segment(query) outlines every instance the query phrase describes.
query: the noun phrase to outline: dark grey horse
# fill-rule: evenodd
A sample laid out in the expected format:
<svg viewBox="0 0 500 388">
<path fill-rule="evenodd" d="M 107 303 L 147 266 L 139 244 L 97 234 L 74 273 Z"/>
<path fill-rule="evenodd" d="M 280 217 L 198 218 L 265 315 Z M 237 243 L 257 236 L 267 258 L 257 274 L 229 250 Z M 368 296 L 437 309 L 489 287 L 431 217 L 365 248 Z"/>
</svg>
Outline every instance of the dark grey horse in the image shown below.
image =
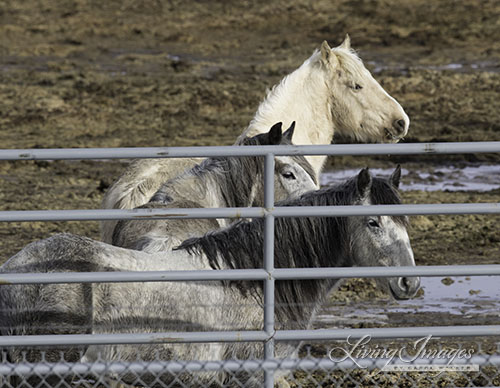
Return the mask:
<svg viewBox="0 0 500 388">
<path fill-rule="evenodd" d="M 148 203 L 139 208 L 180 208 L 192 207 L 201 208 L 264 206 L 263 175 L 264 157 L 257 157 L 215 157 L 209 158 L 179 176 L 164 183 Z M 129 220 L 119 221 L 114 228 L 111 241 L 113 245 L 152 253 L 173 248 L 189 237 L 199 236 L 211 230 L 229 225 L 229 219 L 209 220 Z M 316 188 L 313 169 L 307 160 L 302 156 L 276 158 L 274 178 L 275 193 L 276 199 L 285 199 L 292 198 Z M 282 134 L 282 123 L 277 123 L 268 132 L 244 139 L 241 145 L 245 146 L 264 145 L 290 145 L 294 130 L 294 123 Z"/>
<path fill-rule="evenodd" d="M 263 295 L 261 282 L 237 281 L 227 282 L 200 282 L 120 283 L 113 284 L 0 285 L 0 326 L 2 335 L 123 333 L 224 330 L 261 330 L 263 319 Z M 176 250 L 152 254 L 120 248 L 79 236 L 64 234 L 30 244 L 3 265 L 0 272 L 42 272 L 192 270 L 262 268 L 263 219 L 238 221 L 227 228 L 185 241 Z M 407 232 L 408 218 L 383 216 L 277 218 L 275 229 L 275 264 L 277 268 L 376 266 L 414 266 L 414 259 Z M 59 361 L 61 350 L 67 360 L 92 362 L 98 359 L 132 361 L 138 360 L 221 360 L 231 358 L 262 357 L 261 343 L 207 343 L 209 344 L 116 345 L 81 348 L 64 347 L 46 349 L 46 361 Z M 297 199 L 279 203 L 284 206 L 400 204 L 397 188 L 400 174 L 399 167 L 388 180 L 372 178 L 367 168 L 341 185 L 307 193 Z M 316 311 L 339 279 L 276 281 L 276 329 L 309 329 Z M 411 298 L 419 286 L 419 278 L 385 278 L 379 282 L 397 299 Z M 36 361 L 40 358 L 39 349 L 12 348 L 7 351 L 12 362 Z M 277 342 L 276 357 L 294 357 L 300 344 Z M 229 379 L 229 375 L 206 372 L 197 374 L 200 384 L 209 382 L 211 378 Z M 261 386 L 258 374 L 252 377 L 243 374 L 236 377 L 249 386 Z M 147 386 L 160 386 L 154 375 L 146 373 L 140 377 Z M 193 376 L 186 373 L 177 377 L 191 387 Z M 134 383 L 133 375 L 119 376 L 123 382 Z M 173 375 L 163 375 L 159 379 L 166 383 L 172 383 Z"/>
</svg>

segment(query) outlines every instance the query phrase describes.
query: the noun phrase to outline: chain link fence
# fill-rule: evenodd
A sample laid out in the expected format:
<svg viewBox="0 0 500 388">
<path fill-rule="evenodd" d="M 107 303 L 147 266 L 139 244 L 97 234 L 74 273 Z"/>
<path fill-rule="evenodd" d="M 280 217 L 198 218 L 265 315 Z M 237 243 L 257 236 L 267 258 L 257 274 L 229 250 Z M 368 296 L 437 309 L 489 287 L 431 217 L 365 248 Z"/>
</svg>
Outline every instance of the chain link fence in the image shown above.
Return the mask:
<svg viewBox="0 0 500 388">
<path fill-rule="evenodd" d="M 26 362 L 10 363 L 3 352 L 0 370 L 2 387 L 118 387 L 122 386 L 147 387 L 260 387 L 263 383 L 263 370 L 275 370 L 275 385 L 281 387 L 450 387 L 471 387 L 500 386 L 500 354 L 489 354 L 481 349 L 482 340 L 459 344 L 462 349 L 468 347 L 476 353 L 468 359 L 443 357 L 427 357 L 414 351 L 400 353 L 403 344 L 372 344 L 380 351 L 398 350 L 396 357 L 379 357 L 348 358 L 342 350 L 346 342 L 332 343 L 328 346 L 322 345 L 303 346 L 300 357 L 295 359 L 269 360 L 256 359 L 215 361 L 165 361 L 153 356 L 151 360 L 119 361 L 112 362 L 99 358 L 93 362 L 66 362 L 62 353 L 58 362 L 50 362 L 46 360 L 44 352 L 40 352 L 40 360 L 35 363 Z M 427 356 L 437 355 L 439 351 L 449 353 L 457 348 L 440 343 L 427 350 Z M 329 349 L 320 357 L 325 348 Z"/>
</svg>

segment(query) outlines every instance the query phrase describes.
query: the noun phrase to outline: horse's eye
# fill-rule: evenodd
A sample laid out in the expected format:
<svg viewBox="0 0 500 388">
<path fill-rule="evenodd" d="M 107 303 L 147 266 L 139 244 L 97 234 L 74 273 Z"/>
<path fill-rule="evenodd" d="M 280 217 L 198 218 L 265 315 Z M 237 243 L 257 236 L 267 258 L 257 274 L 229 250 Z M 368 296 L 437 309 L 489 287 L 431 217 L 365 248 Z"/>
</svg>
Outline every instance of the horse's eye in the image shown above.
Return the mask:
<svg viewBox="0 0 500 388">
<path fill-rule="evenodd" d="M 358 91 L 362 89 L 363 87 L 361 85 L 357 84 L 354 85 L 354 90 L 358 90 Z"/>
<path fill-rule="evenodd" d="M 368 225 L 371 227 L 376 228 L 380 227 L 379 223 L 375 220 L 373 219 L 371 219 L 368 221 Z"/>
<path fill-rule="evenodd" d="M 291 172 L 286 172 L 281 175 L 286 179 L 296 179 L 295 175 Z"/>
</svg>

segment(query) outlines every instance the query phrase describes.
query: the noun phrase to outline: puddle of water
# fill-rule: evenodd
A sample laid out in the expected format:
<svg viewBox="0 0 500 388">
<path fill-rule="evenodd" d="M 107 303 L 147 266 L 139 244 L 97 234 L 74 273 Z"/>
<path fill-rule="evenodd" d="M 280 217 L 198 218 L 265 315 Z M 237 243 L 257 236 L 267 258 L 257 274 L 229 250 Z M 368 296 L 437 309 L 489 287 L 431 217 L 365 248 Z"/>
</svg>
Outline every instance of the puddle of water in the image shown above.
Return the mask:
<svg viewBox="0 0 500 388">
<path fill-rule="evenodd" d="M 424 289 L 425 295 L 420 299 L 417 307 L 419 312 L 446 312 L 452 314 L 477 313 L 499 315 L 500 294 L 499 279 L 497 276 L 488 276 L 478 277 L 458 277 L 448 278 L 454 282 L 448 285 L 443 282 L 441 277 L 429 277 L 421 279 L 422 288 Z M 400 301 L 394 311 L 406 310 L 409 308 L 414 309 L 416 306 L 415 300 L 410 300 L 406 301 Z"/>
<path fill-rule="evenodd" d="M 444 191 L 488 191 L 500 188 L 500 165 L 483 165 L 481 166 L 469 166 L 464 168 L 460 168 L 453 166 L 443 166 L 433 167 L 428 170 L 412 170 L 402 169 L 402 180 L 400 186 L 400 190 Z M 359 169 L 349 169 L 347 170 L 330 171 L 322 174 L 320 180 L 322 185 L 328 185 L 340 182 L 359 173 Z M 395 170 L 391 169 L 379 169 L 375 168 L 370 170 L 375 176 L 389 176 Z"/>
<path fill-rule="evenodd" d="M 340 303 L 332 303 L 324 307 L 316 318 L 316 324 L 320 326 L 337 326 L 350 325 L 363 322 L 369 322 L 381 325 L 386 324 L 388 320 L 388 314 L 437 313 L 442 314 L 445 320 L 449 319 L 450 315 L 458 315 L 466 318 L 470 317 L 487 315 L 500 316 L 500 312 L 498 308 L 500 304 L 500 297 L 499 276 L 479 276 L 475 277 L 460 277 L 446 278 L 452 280 L 451 284 L 447 285 L 443 283 L 443 277 L 421 277 L 421 286 L 424 291 L 424 296 L 419 298 L 405 301 L 383 300 L 377 300 L 368 302 L 354 303 L 347 305 Z"/>
</svg>

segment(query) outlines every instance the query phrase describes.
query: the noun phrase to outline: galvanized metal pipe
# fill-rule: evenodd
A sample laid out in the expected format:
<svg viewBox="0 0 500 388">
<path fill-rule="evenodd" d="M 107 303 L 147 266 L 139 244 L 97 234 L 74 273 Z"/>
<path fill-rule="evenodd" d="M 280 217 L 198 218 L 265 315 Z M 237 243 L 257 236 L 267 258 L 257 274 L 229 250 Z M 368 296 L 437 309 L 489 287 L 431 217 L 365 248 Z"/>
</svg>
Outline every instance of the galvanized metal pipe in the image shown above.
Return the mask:
<svg viewBox="0 0 500 388">
<path fill-rule="evenodd" d="M 349 329 L 290 330 L 277 330 L 271 338 L 265 331 L 222 331 L 188 332 L 137 333 L 115 334 L 33 335 L 0 336 L 0 347 L 64 346 L 110 345 L 133 344 L 196 343 L 233 342 L 263 342 L 273 339 L 277 341 L 324 341 L 345 340 L 349 338 L 361 338 L 368 336 L 373 339 L 421 338 L 430 335 L 434 337 L 471 337 L 500 336 L 500 325 L 470 325 L 466 326 L 441 326 Z"/>
<path fill-rule="evenodd" d="M 21 273 L 0 273 L 0 285 L 29 284 L 98 283 L 154 282 L 176 281 L 196 281 L 239 280 L 245 281 L 254 280 L 266 280 L 270 278 L 270 272 L 264 269 L 237 269 L 235 270 L 208 270 L 162 271 L 104 272 Z M 277 280 L 310 279 L 345 278 L 364 278 L 415 276 L 500 276 L 500 265 L 485 265 L 430 266 L 370 267 L 335 267 L 313 268 L 275 268 L 272 272 L 272 277 Z"/>
<path fill-rule="evenodd" d="M 344 340 L 349 337 L 352 338 L 360 338 L 368 336 L 373 339 L 421 338 L 430 335 L 433 337 L 470 337 L 493 336 L 500 336 L 500 325 L 469 325 L 465 326 L 445 326 L 405 327 L 383 328 L 353 329 L 332 329 L 310 330 L 285 330 L 277 331 L 274 337 L 276 341 L 315 341 L 338 340 Z"/>
<path fill-rule="evenodd" d="M 116 272 L 63 272 L 59 273 L 55 272 L 47 273 L 0 273 L 0 286 L 10 284 L 54 284 L 77 283 L 116 283 L 139 282 L 189 281 L 203 281 L 226 280 L 264 280 L 268 278 L 268 272 L 263 269 L 236 269 L 234 270 L 207 270 L 185 271 L 138 271 L 124 272 L 120 271 Z"/>
<path fill-rule="evenodd" d="M 416 143 L 394 144 L 351 144 L 282 146 L 220 146 L 198 147 L 159 147 L 115 148 L 77 148 L 55 149 L 0 149 L 0 160 L 66 160 L 89 159 L 157 158 L 203 157 L 224 156 L 263 156 L 272 152 L 275 156 L 294 155 L 396 155 L 470 153 L 491 153 L 500 152 L 500 142 L 452 142 L 448 143 Z"/>
<path fill-rule="evenodd" d="M 433 215 L 472 214 L 500 214 L 500 203 L 460 203 L 455 204 L 376 205 L 362 206 L 305 206 L 265 208 L 219 208 L 157 209 L 122 209 L 78 210 L 36 210 L 14 211 L 0 211 L 0 222 L 66 221 L 122 220 L 127 219 L 145 220 L 162 219 L 187 219 L 210 218 L 256 218 L 265 217 L 269 214 L 275 217 L 315 217 L 322 216 L 335 217 L 381 215 L 395 216 L 400 215 Z"/>
<path fill-rule="evenodd" d="M 273 154 L 266 154 L 265 158 L 264 179 L 264 205 L 267 211 L 264 224 L 264 239 L 263 266 L 268 275 L 264 282 L 264 330 L 268 336 L 268 340 L 264 344 L 264 360 L 267 361 L 274 359 L 274 342 L 273 337 L 275 330 L 275 281 L 272 275 L 274 268 L 274 233 L 275 227 L 274 216 L 271 214 L 274 207 L 274 177 L 275 163 Z M 274 388 L 274 370 L 270 369 L 264 369 L 264 387 L 269 388 Z"/>
</svg>

